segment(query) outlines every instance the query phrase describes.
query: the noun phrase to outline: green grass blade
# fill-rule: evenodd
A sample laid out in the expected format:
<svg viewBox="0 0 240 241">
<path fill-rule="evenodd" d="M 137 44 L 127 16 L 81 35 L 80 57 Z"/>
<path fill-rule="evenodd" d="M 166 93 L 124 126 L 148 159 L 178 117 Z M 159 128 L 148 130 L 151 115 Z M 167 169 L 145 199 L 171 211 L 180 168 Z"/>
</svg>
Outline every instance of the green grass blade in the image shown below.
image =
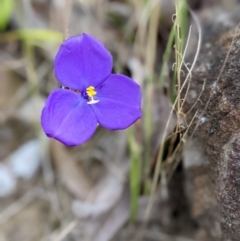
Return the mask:
<svg viewBox="0 0 240 241">
<path fill-rule="evenodd" d="M 0 0 L 0 30 L 4 30 L 6 27 L 9 21 L 9 20 L 14 8 L 14 4 L 13 0 Z"/>
<path fill-rule="evenodd" d="M 135 139 L 133 131 L 133 128 L 129 128 L 127 131 L 128 137 L 128 141 L 130 153 L 130 191 L 131 195 L 130 212 L 130 219 L 132 222 L 135 221 L 137 213 L 139 195 L 140 195 L 141 174 L 141 150 L 138 144 Z"/>
</svg>

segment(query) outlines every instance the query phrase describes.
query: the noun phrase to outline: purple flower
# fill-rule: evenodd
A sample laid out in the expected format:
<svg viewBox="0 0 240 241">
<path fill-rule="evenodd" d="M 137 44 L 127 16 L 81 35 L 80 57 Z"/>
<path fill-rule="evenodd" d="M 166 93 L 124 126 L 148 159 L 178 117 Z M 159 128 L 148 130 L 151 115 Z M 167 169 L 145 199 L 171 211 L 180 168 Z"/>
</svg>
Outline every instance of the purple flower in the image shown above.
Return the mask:
<svg viewBox="0 0 240 241">
<path fill-rule="evenodd" d="M 108 129 L 113 130 L 124 129 L 128 127 L 141 117 L 141 93 L 140 86 L 128 77 L 120 74 L 110 74 L 113 66 L 112 57 L 109 52 L 105 49 L 104 45 L 93 37 L 87 34 L 83 34 L 80 36 L 71 37 L 62 44 L 56 56 L 54 63 L 55 75 L 62 88 L 54 90 L 49 96 L 42 111 L 41 122 L 44 131 L 48 137 L 52 137 L 69 146 L 73 146 L 81 144 L 87 141 L 93 134 L 99 124 Z"/>
</svg>

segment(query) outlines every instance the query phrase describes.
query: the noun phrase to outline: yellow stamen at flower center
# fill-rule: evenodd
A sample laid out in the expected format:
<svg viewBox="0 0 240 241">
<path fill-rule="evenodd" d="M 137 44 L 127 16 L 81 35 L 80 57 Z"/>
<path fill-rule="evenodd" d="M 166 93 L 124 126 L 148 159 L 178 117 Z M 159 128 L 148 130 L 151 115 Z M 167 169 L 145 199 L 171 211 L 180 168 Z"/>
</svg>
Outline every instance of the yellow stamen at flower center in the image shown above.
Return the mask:
<svg viewBox="0 0 240 241">
<path fill-rule="evenodd" d="M 86 91 L 87 95 L 91 98 L 97 94 L 97 92 L 96 92 L 94 87 L 92 86 L 91 86 L 87 88 Z"/>
<path fill-rule="evenodd" d="M 94 96 L 98 93 L 94 90 L 96 89 L 92 86 L 91 86 L 86 89 L 86 93 L 89 98 L 89 101 L 87 103 L 91 105 L 91 104 L 95 104 L 99 102 L 99 100 L 95 100 L 93 96 Z"/>
</svg>

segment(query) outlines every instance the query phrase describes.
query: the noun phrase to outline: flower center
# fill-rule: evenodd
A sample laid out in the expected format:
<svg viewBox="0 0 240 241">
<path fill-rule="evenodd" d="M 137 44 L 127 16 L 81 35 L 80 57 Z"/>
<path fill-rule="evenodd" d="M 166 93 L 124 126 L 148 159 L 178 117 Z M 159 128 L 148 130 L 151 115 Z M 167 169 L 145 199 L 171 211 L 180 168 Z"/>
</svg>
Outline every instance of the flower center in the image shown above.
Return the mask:
<svg viewBox="0 0 240 241">
<path fill-rule="evenodd" d="M 73 89 L 70 88 L 62 85 L 61 87 L 60 85 L 60 88 L 72 91 L 83 96 L 84 98 L 88 100 L 87 103 L 90 104 L 95 104 L 99 102 L 99 100 L 95 100 L 94 97 L 97 93 L 94 87 L 93 86 L 89 86 L 84 92 L 80 92 L 80 91 Z"/>
<path fill-rule="evenodd" d="M 86 102 L 89 104 L 95 104 L 99 102 L 99 100 L 94 100 L 94 96 L 98 93 L 94 90 L 96 89 L 92 86 L 90 86 L 86 89 L 86 93 L 90 100 L 91 101 Z"/>
</svg>

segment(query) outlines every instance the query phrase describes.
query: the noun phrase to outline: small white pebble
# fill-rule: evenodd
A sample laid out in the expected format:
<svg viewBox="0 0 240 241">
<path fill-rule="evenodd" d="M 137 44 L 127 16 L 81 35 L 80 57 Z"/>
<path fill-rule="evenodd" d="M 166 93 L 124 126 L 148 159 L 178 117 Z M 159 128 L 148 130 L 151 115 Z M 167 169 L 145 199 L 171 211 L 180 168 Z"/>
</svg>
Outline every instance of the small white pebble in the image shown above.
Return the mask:
<svg viewBox="0 0 240 241">
<path fill-rule="evenodd" d="M 29 179 L 33 177 L 39 168 L 41 163 L 40 156 L 40 146 L 39 141 L 35 140 L 33 140 L 24 144 L 13 153 L 9 158 L 11 165 L 12 170 L 14 174 L 18 177 L 20 177 L 28 180 Z"/>
<path fill-rule="evenodd" d="M 14 176 L 11 172 L 9 168 L 5 165 L 0 163 L 0 197 L 4 197 L 8 196 L 13 193 L 14 189 L 15 191 L 16 184 L 16 180 Z"/>
<path fill-rule="evenodd" d="M 202 117 L 200 120 L 202 124 L 206 121 L 206 117 Z"/>
</svg>

